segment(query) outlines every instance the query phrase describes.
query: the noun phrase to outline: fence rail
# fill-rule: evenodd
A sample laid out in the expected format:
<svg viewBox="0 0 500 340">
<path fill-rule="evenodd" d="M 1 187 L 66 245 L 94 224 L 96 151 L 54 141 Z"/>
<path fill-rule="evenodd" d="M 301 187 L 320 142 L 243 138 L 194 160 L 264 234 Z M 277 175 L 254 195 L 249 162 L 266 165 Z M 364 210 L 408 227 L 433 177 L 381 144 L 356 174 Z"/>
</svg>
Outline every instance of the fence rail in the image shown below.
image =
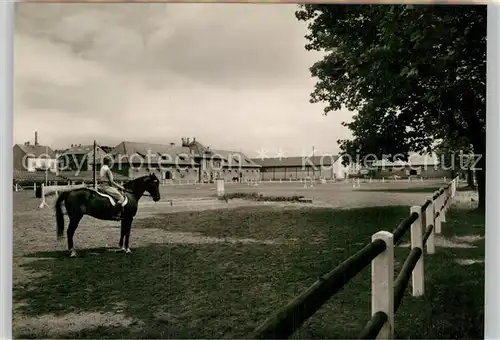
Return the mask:
<svg viewBox="0 0 500 340">
<path fill-rule="evenodd" d="M 456 177 L 439 190 L 421 206 L 415 206 L 411 207 L 409 216 L 404 219 L 392 232 L 380 231 L 374 234 L 369 244 L 328 273 L 320 278 L 301 294 L 285 306 L 277 311 L 253 331 L 247 338 L 256 339 L 281 339 L 288 338 L 329 299 L 367 266 L 371 264 L 372 296 L 372 316 L 360 334 L 359 339 L 372 339 L 379 338 L 394 339 L 394 315 L 401 303 L 411 277 L 413 296 L 421 296 L 425 293 L 424 280 L 424 246 L 428 254 L 433 254 L 435 250 L 435 234 L 441 233 L 441 223 L 446 221 L 445 216 L 455 195 L 459 178 Z M 408 230 L 411 230 L 411 248 L 397 277 L 394 280 L 394 246 L 399 244 Z"/>
</svg>

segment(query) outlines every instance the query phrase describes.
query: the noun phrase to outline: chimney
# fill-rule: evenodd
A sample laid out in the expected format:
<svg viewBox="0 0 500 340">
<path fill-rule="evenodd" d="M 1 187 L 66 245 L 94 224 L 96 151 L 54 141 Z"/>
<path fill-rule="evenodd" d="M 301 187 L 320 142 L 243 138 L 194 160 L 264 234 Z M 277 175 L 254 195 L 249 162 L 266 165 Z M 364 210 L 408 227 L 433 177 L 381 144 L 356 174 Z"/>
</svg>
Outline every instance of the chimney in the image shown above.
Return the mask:
<svg viewBox="0 0 500 340">
<path fill-rule="evenodd" d="M 38 134 L 36 130 L 35 132 L 35 142 L 34 140 L 35 146 L 38 146 Z"/>
<path fill-rule="evenodd" d="M 197 142 L 196 141 L 195 137 L 193 137 L 193 143 Z"/>
<path fill-rule="evenodd" d="M 190 144 L 190 139 L 189 136 L 186 140 L 188 145 Z"/>
</svg>

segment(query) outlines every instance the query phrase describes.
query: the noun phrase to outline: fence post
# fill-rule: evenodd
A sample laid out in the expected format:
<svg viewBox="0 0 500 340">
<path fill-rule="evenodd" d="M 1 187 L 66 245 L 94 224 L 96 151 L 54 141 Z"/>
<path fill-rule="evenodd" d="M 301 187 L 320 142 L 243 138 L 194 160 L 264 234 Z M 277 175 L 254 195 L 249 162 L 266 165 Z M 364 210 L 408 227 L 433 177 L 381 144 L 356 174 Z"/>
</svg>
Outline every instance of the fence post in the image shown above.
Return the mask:
<svg viewBox="0 0 500 340">
<path fill-rule="evenodd" d="M 423 221 L 422 214 L 422 210 L 421 206 L 412 206 L 409 213 L 418 213 L 418 218 L 411 224 L 411 249 L 416 248 L 422 249 L 422 254 L 416 264 L 414 269 L 412 273 L 412 296 L 422 296 L 424 293 L 424 262 L 422 223 Z"/>
<path fill-rule="evenodd" d="M 447 212 L 450 202 L 450 200 L 451 184 L 445 189 L 444 194 L 445 192 L 445 201 L 444 208 Z"/>
<path fill-rule="evenodd" d="M 425 220 L 424 233 L 425 231 L 429 225 L 433 225 L 433 228 L 426 242 L 426 247 L 428 255 L 429 254 L 434 254 L 435 252 L 435 232 L 434 217 L 433 219 L 434 213 L 434 203 L 431 196 L 426 199 L 431 202 L 429 206 L 427 208 L 425 212 Z"/>
<path fill-rule="evenodd" d="M 40 189 L 40 190 L 42 201 L 39 206 L 39 208 L 42 208 L 47 205 L 46 201 L 45 200 L 45 186 L 42 182 Z"/>
<path fill-rule="evenodd" d="M 377 336 L 377 339 L 394 339 L 394 251 L 393 234 L 386 231 L 380 231 L 372 235 L 372 242 L 379 239 L 384 241 L 386 245 L 386 250 L 375 258 L 372 262 L 371 270 L 372 276 L 372 296 L 371 300 L 372 304 L 372 315 L 380 311 L 387 314 L 388 319 Z"/>
<path fill-rule="evenodd" d="M 441 205 L 441 196 L 443 195 L 438 195 L 438 196 L 434 201 L 434 210 L 433 214 L 434 218 L 433 217 L 435 233 L 437 234 L 441 234 L 441 209 L 440 211 Z M 439 216 L 437 217 L 436 218 L 436 213 L 439 212 Z M 436 192 L 439 193 L 439 191 Z"/>
<path fill-rule="evenodd" d="M 448 203 L 446 202 L 447 194 L 447 189 L 443 191 L 442 198 L 442 206 L 440 214 L 441 218 L 441 222 L 446 222 L 446 207 Z"/>
</svg>

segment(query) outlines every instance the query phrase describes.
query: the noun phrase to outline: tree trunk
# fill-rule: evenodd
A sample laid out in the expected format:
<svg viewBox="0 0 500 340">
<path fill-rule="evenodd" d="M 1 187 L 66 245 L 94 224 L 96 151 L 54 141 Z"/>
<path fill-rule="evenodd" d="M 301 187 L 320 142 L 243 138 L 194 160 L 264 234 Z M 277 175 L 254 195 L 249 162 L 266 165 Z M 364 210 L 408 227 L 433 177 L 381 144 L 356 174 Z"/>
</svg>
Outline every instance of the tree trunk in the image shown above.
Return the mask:
<svg viewBox="0 0 500 340">
<path fill-rule="evenodd" d="M 485 204 L 486 170 L 486 154 L 484 144 L 483 144 L 478 147 L 473 149 L 480 151 L 478 152 L 475 151 L 476 157 L 480 157 L 476 165 L 476 174 L 478 194 L 479 201 L 478 204 L 478 209 L 485 211 Z"/>
<path fill-rule="evenodd" d="M 467 182 L 467 186 L 470 188 L 474 189 L 474 177 L 473 172 L 470 168 L 468 169 L 467 170 L 467 175 L 466 173 Z"/>
<path fill-rule="evenodd" d="M 486 170 L 484 166 L 485 165 L 481 166 L 480 165 L 481 170 L 476 170 L 477 184 L 479 200 L 478 205 L 478 209 L 485 211 L 485 186 Z"/>
</svg>

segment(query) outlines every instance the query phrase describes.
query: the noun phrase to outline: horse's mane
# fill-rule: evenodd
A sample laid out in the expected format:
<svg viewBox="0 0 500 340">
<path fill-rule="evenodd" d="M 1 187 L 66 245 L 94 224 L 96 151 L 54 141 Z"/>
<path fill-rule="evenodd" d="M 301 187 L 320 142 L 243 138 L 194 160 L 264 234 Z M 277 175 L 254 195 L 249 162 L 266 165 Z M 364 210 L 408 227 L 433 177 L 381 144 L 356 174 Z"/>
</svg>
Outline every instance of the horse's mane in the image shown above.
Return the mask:
<svg viewBox="0 0 500 340">
<path fill-rule="evenodd" d="M 147 178 L 151 176 L 152 175 L 145 175 L 128 181 L 126 183 L 122 186 L 128 189 L 132 189 L 133 188 L 135 183 L 142 181 Z"/>
<path fill-rule="evenodd" d="M 146 176 L 142 176 L 128 181 L 126 183 L 122 186 L 128 189 L 132 189 L 134 185 L 134 184 L 148 176 L 147 174 Z"/>
</svg>

